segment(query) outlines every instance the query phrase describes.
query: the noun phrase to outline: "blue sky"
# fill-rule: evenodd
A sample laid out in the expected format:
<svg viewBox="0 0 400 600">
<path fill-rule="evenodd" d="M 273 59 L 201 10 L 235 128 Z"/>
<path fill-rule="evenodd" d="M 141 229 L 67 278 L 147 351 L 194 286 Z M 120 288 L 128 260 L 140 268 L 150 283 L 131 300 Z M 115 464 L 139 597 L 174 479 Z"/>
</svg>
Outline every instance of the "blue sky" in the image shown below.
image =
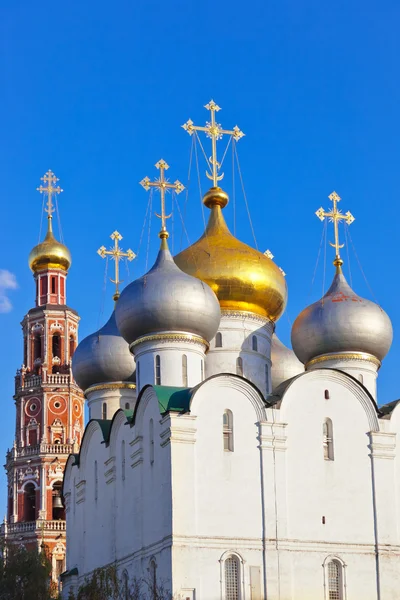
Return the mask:
<svg viewBox="0 0 400 600">
<path fill-rule="evenodd" d="M 111 283 L 104 294 L 104 262 L 95 254 L 98 246 L 112 244 L 108 237 L 115 228 L 124 236 L 123 247 L 138 250 L 148 198 L 138 183 L 145 175 L 155 177 L 154 163 L 162 157 L 171 165 L 169 175 L 187 184 L 191 138 L 179 127 L 189 118 L 202 125 L 208 116 L 202 106 L 212 98 L 223 108 L 217 118 L 227 129 L 236 124 L 247 134 L 238 144 L 241 170 L 259 249 L 270 248 L 288 276 L 289 306 L 278 325 L 279 336 L 288 344 L 291 323 L 303 307 L 320 297 L 323 286 L 323 259 L 311 286 L 323 226 L 313 213 L 321 206 L 329 208 L 328 194 L 335 189 L 342 197 L 341 208 L 356 215 L 350 233 L 373 295 L 362 277 L 355 254 L 349 249 L 353 286 L 360 295 L 378 299 L 392 319 L 396 338 L 379 376 L 379 402 L 383 403 L 398 398 L 396 359 L 400 350 L 398 293 L 398 220 L 395 215 L 399 191 L 400 84 L 398 74 L 400 6 L 398 2 L 286 0 L 169 2 L 88 0 L 64 3 L 22 1 L 0 5 L 1 139 L 0 151 L 1 197 L 1 242 L 0 269 L 9 271 L 7 290 L 0 277 L 0 297 L 6 290 L 12 310 L 0 313 L 3 414 L 0 425 L 0 456 L 12 444 L 14 429 L 13 377 L 22 360 L 21 318 L 33 304 L 34 284 L 26 262 L 30 249 L 38 240 L 42 199 L 35 190 L 47 168 L 56 173 L 64 190 L 59 202 L 64 238 L 72 253 L 73 263 L 68 280 L 68 304 L 81 313 L 81 339 L 105 321 L 112 308 Z M 202 215 L 194 169 L 187 196 L 181 193 L 179 200 L 191 242 L 203 232 Z M 237 236 L 248 243 L 254 242 L 236 172 Z M 130 278 L 142 274 L 146 263 L 148 232 L 146 227 L 138 259 L 131 265 Z M 224 187 L 233 196 L 231 154 L 226 155 Z M 148 261 L 156 254 L 158 223 L 152 218 Z M 181 246 L 181 229 L 175 208 L 173 245 L 176 252 Z M 325 289 L 333 273 L 332 252 L 328 247 Z M 224 211 L 229 225 L 233 228 L 233 201 Z M 0 510 L 5 504 L 5 477 L 1 474 Z M 202 190 L 206 190 L 205 164 L 201 161 Z"/>
</svg>

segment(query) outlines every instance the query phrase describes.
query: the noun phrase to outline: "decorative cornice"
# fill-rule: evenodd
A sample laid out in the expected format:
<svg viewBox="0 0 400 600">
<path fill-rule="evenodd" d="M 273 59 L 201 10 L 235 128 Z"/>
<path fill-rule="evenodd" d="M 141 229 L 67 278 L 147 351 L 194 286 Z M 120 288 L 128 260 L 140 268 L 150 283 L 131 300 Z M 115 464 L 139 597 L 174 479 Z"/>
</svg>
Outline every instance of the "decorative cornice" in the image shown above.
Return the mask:
<svg viewBox="0 0 400 600">
<path fill-rule="evenodd" d="M 345 352 L 343 353 L 331 353 L 319 356 L 309 361 L 305 366 L 306 369 L 316 364 L 328 361 L 336 360 L 345 361 L 350 361 L 357 360 L 362 361 L 369 362 L 373 364 L 379 369 L 382 363 L 374 356 L 368 353 L 362 352 Z"/>
<path fill-rule="evenodd" d="M 102 390 L 108 390 L 131 389 L 136 389 L 136 384 L 132 383 L 124 382 L 114 382 L 110 383 L 105 383 L 93 385 L 86 389 L 84 393 L 86 398 L 87 393 Z"/>
<path fill-rule="evenodd" d="M 209 348 L 209 344 L 204 338 L 200 336 L 195 334 L 191 334 L 183 332 L 163 332 L 156 334 L 152 334 L 145 336 L 140 337 L 130 344 L 130 350 L 142 343 L 151 342 L 155 341 L 163 343 L 174 342 L 186 342 L 203 345 L 207 349 Z"/>
<path fill-rule="evenodd" d="M 270 319 L 268 317 L 264 317 L 255 313 L 247 311 L 232 311 L 224 309 L 225 310 L 221 310 L 221 318 L 225 317 L 229 318 L 242 320 L 244 319 L 251 320 L 265 324 L 269 324 L 274 328 L 274 322 Z"/>
</svg>

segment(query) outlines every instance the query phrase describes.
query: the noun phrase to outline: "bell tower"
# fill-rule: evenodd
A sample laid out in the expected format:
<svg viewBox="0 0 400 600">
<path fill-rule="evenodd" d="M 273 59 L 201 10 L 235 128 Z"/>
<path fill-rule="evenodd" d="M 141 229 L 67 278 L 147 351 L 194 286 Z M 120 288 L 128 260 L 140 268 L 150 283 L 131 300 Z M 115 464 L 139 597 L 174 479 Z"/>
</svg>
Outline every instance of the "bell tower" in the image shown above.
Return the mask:
<svg viewBox="0 0 400 600">
<path fill-rule="evenodd" d="M 67 305 L 67 275 L 72 260 L 67 247 L 55 238 L 52 225 L 55 208 L 54 200 L 62 191 L 53 172 L 49 171 L 41 178 L 45 185 L 39 185 L 38 191 L 46 196 L 47 230 L 44 240 L 33 248 L 28 259 L 35 283 L 35 306 L 28 311 L 21 324 L 23 333 L 23 363 L 15 378 L 16 427 L 13 448 L 7 452 L 6 467 L 8 482 L 8 505 L 7 514 L 1 533 L 8 541 L 31 547 L 44 545 L 52 562 L 54 583 L 65 568 L 65 514 L 61 492 L 64 467 L 70 453 L 78 451 L 83 431 L 83 395 L 73 378 L 71 370 L 71 360 L 78 341 L 79 314 Z"/>
</svg>

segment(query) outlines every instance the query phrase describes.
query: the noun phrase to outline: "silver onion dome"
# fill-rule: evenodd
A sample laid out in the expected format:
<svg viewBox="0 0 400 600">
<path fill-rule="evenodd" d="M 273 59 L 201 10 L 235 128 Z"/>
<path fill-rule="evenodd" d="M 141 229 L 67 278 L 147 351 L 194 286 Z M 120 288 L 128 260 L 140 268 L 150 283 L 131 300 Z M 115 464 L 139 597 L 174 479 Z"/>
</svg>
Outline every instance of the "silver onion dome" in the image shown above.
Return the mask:
<svg viewBox="0 0 400 600">
<path fill-rule="evenodd" d="M 181 271 L 174 262 L 165 239 L 162 239 L 160 250 L 154 265 L 149 272 L 126 287 L 119 298 L 116 309 L 116 319 L 119 330 L 126 341 L 130 344 L 140 337 L 161 332 L 184 332 L 198 335 L 209 341 L 215 336 L 220 322 L 220 307 L 217 297 L 206 283 Z"/>
<path fill-rule="evenodd" d="M 315 357 L 326 355 L 330 353 L 359 352 L 367 353 L 375 357 L 380 361 L 384 358 L 391 346 L 393 334 L 391 322 L 388 316 L 380 306 L 355 294 L 347 282 L 339 266 L 331 286 L 323 298 L 303 310 L 297 318 L 292 328 L 291 339 L 294 352 L 302 363 L 306 364 Z"/>
<path fill-rule="evenodd" d="M 273 334 L 271 348 L 271 360 L 272 366 L 271 368 L 272 394 L 280 384 L 298 375 L 304 371 L 304 366 L 297 358 L 294 352 L 280 341 L 276 334 Z"/>
<path fill-rule="evenodd" d="M 109 320 L 100 330 L 84 338 L 79 344 L 72 358 L 72 370 L 74 378 L 81 389 L 85 391 L 92 385 L 121 381 L 135 381 L 135 362 L 128 345 L 119 332 L 116 322 L 114 310 Z"/>
</svg>

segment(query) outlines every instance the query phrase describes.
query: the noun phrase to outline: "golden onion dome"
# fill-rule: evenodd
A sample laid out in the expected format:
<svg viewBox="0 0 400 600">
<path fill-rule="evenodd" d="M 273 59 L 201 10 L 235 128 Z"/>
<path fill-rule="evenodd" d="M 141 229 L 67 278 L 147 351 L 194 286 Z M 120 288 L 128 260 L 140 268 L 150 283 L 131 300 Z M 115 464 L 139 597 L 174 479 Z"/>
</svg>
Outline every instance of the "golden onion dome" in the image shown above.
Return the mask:
<svg viewBox="0 0 400 600">
<path fill-rule="evenodd" d="M 34 273 L 46 268 L 58 268 L 67 271 L 70 266 L 72 261 L 70 252 L 66 246 L 56 240 L 52 230 L 52 218 L 48 216 L 48 229 L 44 240 L 32 249 L 29 256 L 29 266 Z"/>
<path fill-rule="evenodd" d="M 212 188 L 204 195 L 203 202 L 211 211 L 206 230 L 200 239 L 175 257 L 175 262 L 181 270 L 207 283 L 217 296 L 222 310 L 251 312 L 276 321 L 284 311 L 287 299 L 287 285 L 283 274 L 274 262 L 265 255 L 236 239 L 230 232 L 223 217 L 222 210 L 228 202 L 228 195 L 221 188 Z"/>
</svg>

